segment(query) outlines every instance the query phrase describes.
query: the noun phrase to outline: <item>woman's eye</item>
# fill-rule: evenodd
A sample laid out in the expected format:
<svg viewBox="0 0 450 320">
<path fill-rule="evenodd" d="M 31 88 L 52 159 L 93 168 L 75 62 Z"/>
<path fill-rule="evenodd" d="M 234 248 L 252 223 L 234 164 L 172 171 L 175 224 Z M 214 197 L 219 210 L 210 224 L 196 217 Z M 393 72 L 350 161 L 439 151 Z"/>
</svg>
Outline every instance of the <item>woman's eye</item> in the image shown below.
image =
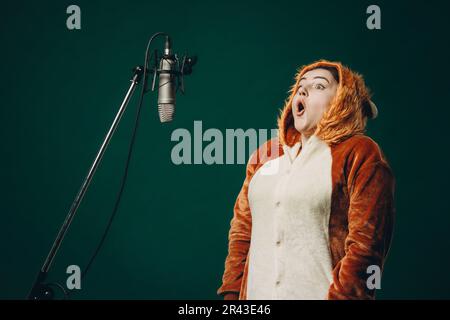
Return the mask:
<svg viewBox="0 0 450 320">
<path fill-rule="evenodd" d="M 321 89 L 320 90 L 326 89 L 324 88 L 326 87 L 321 84 L 315 84 L 315 86 L 313 86 L 317 89 Z"/>
</svg>

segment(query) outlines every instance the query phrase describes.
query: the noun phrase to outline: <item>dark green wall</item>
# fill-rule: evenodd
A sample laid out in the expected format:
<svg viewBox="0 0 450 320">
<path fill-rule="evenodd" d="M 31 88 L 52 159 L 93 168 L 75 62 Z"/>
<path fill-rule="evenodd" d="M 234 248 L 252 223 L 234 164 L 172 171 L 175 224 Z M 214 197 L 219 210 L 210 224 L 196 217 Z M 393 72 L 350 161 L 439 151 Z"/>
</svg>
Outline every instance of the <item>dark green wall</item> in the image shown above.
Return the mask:
<svg viewBox="0 0 450 320">
<path fill-rule="evenodd" d="M 155 94 L 147 95 L 126 188 L 120 208 L 104 247 L 75 298 L 214 299 L 221 280 L 227 248 L 227 234 L 233 206 L 244 177 L 244 165 L 172 165 L 169 152 L 176 143 L 170 141 L 170 132 L 179 127 L 193 131 L 193 120 L 203 120 L 203 128 L 275 128 L 276 118 L 298 67 L 321 58 L 340 61 L 363 74 L 379 108 L 379 118 L 369 124 L 367 133 L 379 143 L 391 164 L 397 179 L 396 201 L 397 215 L 393 245 L 386 266 L 379 298 L 450 298 L 450 283 L 448 177 L 449 62 L 448 19 L 449 6 L 440 1 L 378 1 L 382 14 L 382 30 L 371 31 L 366 28 L 366 9 L 373 1 L 204 1 L 150 1 L 10 1 L 1 5 L 0 34 L 1 161 L 0 242 L 0 298 L 24 298 L 39 269 L 129 85 L 130 68 L 142 62 L 147 39 L 155 32 L 164 31 L 172 36 L 175 52 L 198 54 L 199 60 L 192 76 L 186 78 L 187 95 L 178 97 L 176 120 L 161 126 L 157 116 Z M 119 187 L 137 104 L 135 95 L 117 131 L 57 257 L 49 279 L 65 282 L 65 268 L 71 264 L 85 266 L 107 222 Z M 74 3 L 81 7 L 82 30 L 70 31 L 66 28 L 66 7 Z M 160 49 L 163 43 L 160 37 L 153 46 Z"/>
</svg>

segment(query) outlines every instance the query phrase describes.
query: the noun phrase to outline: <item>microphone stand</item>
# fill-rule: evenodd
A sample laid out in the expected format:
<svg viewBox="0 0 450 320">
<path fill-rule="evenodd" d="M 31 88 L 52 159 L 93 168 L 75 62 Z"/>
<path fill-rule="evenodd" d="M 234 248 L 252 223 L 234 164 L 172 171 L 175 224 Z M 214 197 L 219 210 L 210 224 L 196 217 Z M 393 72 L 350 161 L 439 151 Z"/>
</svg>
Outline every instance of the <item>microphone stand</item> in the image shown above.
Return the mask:
<svg viewBox="0 0 450 320">
<path fill-rule="evenodd" d="M 93 162 L 83 183 L 71 206 L 68 214 L 60 230 L 45 261 L 38 274 L 28 295 L 28 299 L 35 300 L 49 300 L 54 298 L 54 292 L 52 288 L 52 284 L 45 283 L 49 269 L 62 242 L 81 202 L 89 186 L 94 174 L 115 131 L 121 119 L 134 92 L 144 73 L 144 67 L 138 66 L 133 69 L 133 74 L 130 86 L 107 134 Z"/>
<path fill-rule="evenodd" d="M 95 173 L 95 172 L 114 133 L 141 78 L 143 77 L 143 94 L 147 93 L 147 73 L 154 73 L 153 78 L 152 91 L 154 91 L 155 83 L 157 74 L 166 73 L 173 74 L 177 80 L 177 90 L 179 87 L 184 95 L 184 76 L 192 74 L 192 67 L 197 63 L 197 56 L 184 56 L 180 65 L 180 60 L 177 55 L 170 56 L 170 38 L 165 32 L 158 32 L 153 35 L 148 42 L 145 57 L 145 66 L 138 66 L 134 68 L 130 86 L 107 134 L 95 158 L 81 187 L 72 204 L 64 222 L 60 230 L 44 263 L 36 277 L 28 295 L 28 299 L 35 300 L 49 300 L 54 298 L 54 291 L 51 286 L 57 286 L 66 294 L 64 287 L 57 283 L 45 283 L 51 265 L 70 225 Z M 154 38 L 161 35 L 166 35 L 166 46 L 167 52 L 161 59 L 174 58 L 176 62 L 177 70 L 167 70 L 158 68 L 158 64 L 157 49 L 155 52 L 154 67 L 148 70 L 148 59 L 150 46 Z"/>
</svg>

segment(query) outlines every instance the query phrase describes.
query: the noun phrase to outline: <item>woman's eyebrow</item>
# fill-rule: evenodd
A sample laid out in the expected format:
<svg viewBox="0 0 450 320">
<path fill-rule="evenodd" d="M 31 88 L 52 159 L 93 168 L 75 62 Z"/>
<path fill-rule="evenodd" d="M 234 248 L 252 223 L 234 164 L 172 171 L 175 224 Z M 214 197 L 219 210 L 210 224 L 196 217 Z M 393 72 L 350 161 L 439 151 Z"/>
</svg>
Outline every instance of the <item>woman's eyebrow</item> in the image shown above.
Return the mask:
<svg viewBox="0 0 450 320">
<path fill-rule="evenodd" d="M 329 84 L 330 83 L 328 79 L 324 77 L 320 76 L 317 76 L 312 79 L 316 79 L 318 78 L 326 80 Z M 302 77 L 299 82 L 303 81 L 301 80 L 305 80 L 307 79 L 306 77 Z"/>
</svg>

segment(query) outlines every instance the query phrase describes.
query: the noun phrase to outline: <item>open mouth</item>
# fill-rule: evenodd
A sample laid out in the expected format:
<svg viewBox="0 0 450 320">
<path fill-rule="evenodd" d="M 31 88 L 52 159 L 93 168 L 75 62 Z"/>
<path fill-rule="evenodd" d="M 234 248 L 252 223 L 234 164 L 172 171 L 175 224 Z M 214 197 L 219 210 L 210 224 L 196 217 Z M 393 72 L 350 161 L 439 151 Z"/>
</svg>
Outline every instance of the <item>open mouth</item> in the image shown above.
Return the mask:
<svg viewBox="0 0 450 320">
<path fill-rule="evenodd" d="M 304 114 L 305 110 L 305 108 L 303 104 L 301 103 L 303 102 L 299 102 L 297 106 L 297 110 L 296 115 L 300 117 L 301 116 Z"/>
</svg>

